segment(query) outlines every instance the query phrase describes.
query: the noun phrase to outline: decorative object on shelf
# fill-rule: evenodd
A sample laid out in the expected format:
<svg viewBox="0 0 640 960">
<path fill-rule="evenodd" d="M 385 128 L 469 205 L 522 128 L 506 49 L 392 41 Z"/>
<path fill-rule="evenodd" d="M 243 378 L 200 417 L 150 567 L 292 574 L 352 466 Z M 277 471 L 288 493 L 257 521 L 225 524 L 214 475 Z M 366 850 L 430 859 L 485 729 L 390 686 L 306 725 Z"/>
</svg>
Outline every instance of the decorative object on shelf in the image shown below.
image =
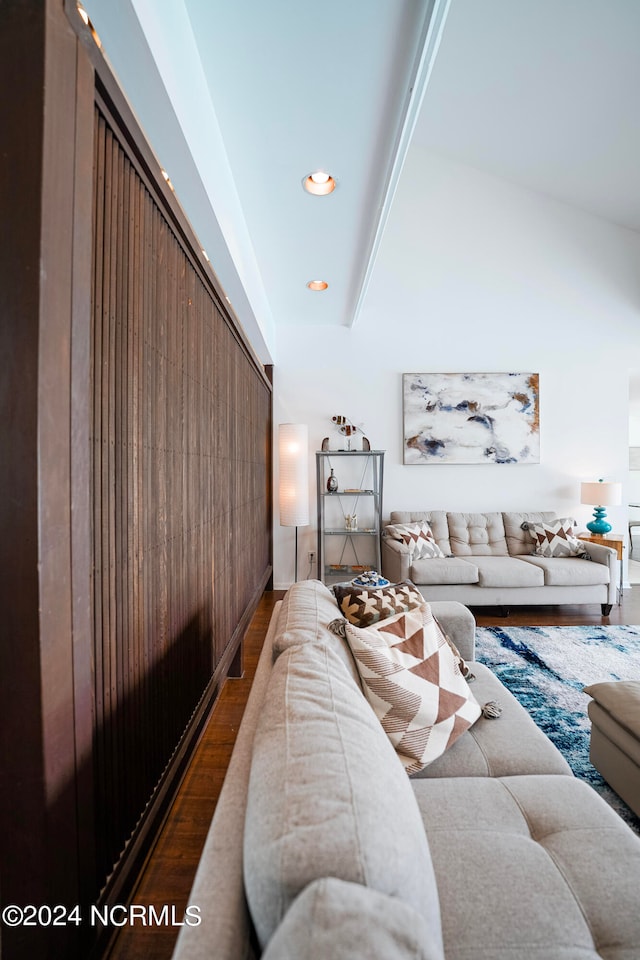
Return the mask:
<svg viewBox="0 0 640 960">
<path fill-rule="evenodd" d="M 375 570 L 371 570 L 362 574 L 352 580 L 352 583 L 357 586 L 374 587 L 384 587 L 389 585 L 390 581 L 379 574 Z"/>
<path fill-rule="evenodd" d="M 404 464 L 464 463 L 468 464 L 501 463 L 540 463 L 539 414 L 539 375 L 534 373 L 408 373 L 403 375 Z"/>
<path fill-rule="evenodd" d="M 331 468 L 329 477 L 328 477 L 326 486 L 329 493 L 334 493 L 338 491 L 339 486 L 337 478 L 335 476 L 334 470 L 335 469 Z"/>
<path fill-rule="evenodd" d="M 358 522 L 356 514 L 345 514 L 345 528 L 350 531 L 356 531 L 358 528 Z"/>
<path fill-rule="evenodd" d="M 330 447 L 329 442 L 329 438 L 325 437 L 322 442 L 321 447 L 321 451 L 325 452 L 329 451 Z"/>
<path fill-rule="evenodd" d="M 309 524 L 308 436 L 308 426 L 303 424 L 286 423 L 279 425 L 279 502 L 280 526 L 295 526 L 295 578 L 297 582 L 298 560 L 298 526 L 305 526 Z"/>
<path fill-rule="evenodd" d="M 332 421 L 336 426 L 341 434 L 347 438 L 347 450 L 351 452 L 351 437 L 355 435 L 359 429 L 362 434 L 362 428 L 357 426 L 346 417 L 341 415 L 332 416 Z M 367 438 L 363 434 L 362 445 L 362 450 L 366 451 L 370 451 L 370 444 Z M 321 449 L 325 450 L 324 441 Z M 328 437 L 327 442 L 328 445 Z"/>
<path fill-rule="evenodd" d="M 595 534 L 602 534 L 609 533 L 613 527 L 606 519 L 606 506 L 613 506 L 621 504 L 622 486 L 620 482 L 612 481 L 605 481 L 601 479 L 597 481 L 581 482 L 581 503 L 594 506 L 594 519 L 586 525 L 588 530 Z"/>
</svg>

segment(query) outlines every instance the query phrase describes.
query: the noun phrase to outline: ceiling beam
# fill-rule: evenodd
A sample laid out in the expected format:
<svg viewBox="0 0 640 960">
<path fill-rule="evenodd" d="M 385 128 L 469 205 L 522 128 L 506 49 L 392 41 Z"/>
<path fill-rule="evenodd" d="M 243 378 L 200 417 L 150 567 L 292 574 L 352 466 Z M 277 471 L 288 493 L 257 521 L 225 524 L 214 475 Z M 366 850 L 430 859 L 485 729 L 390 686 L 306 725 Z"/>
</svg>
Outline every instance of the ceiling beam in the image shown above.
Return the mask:
<svg viewBox="0 0 640 960">
<path fill-rule="evenodd" d="M 427 9 L 423 23 L 422 38 L 418 48 L 415 67 L 402 112 L 394 147 L 391 153 L 386 175 L 383 180 L 382 198 L 357 292 L 349 326 L 354 326 L 359 317 L 367 292 L 395 194 L 438 51 L 451 0 L 435 0 Z"/>
</svg>

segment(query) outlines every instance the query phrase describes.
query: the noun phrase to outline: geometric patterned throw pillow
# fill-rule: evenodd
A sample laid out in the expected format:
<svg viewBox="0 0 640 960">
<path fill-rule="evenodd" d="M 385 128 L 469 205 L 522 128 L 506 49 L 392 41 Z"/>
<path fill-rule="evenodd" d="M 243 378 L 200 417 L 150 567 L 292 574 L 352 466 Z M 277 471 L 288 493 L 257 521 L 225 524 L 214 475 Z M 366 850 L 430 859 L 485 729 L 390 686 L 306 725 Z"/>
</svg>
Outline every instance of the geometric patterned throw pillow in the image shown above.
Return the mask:
<svg viewBox="0 0 640 960">
<path fill-rule="evenodd" d="M 333 591 L 342 614 L 349 622 L 357 626 L 365 627 L 392 616 L 418 607 L 424 602 L 424 597 L 410 580 L 384 587 L 372 588 L 360 587 L 352 583 L 334 585 Z"/>
<path fill-rule="evenodd" d="M 412 560 L 427 558 L 441 558 L 445 555 L 437 543 L 430 526 L 427 522 L 421 521 L 409 524 L 398 524 L 388 525 L 385 529 L 385 535 L 391 538 L 403 541 L 409 548 Z"/>
<path fill-rule="evenodd" d="M 522 524 L 522 528 L 528 530 L 533 540 L 534 546 L 533 555 L 550 558 L 557 558 L 578 557 L 586 559 L 591 559 L 583 541 L 576 538 L 574 533 L 575 521 L 570 518 L 563 518 L 552 521 L 544 522 L 536 522 L 526 521 Z"/>
<path fill-rule="evenodd" d="M 408 774 L 418 772 L 447 750 L 481 715 L 481 708 L 461 673 L 451 648 L 431 613 L 430 605 L 425 602 L 420 607 L 380 622 L 373 627 L 359 628 L 347 623 L 345 627 L 346 637 L 358 666 L 365 694 L 393 745 Z"/>
</svg>

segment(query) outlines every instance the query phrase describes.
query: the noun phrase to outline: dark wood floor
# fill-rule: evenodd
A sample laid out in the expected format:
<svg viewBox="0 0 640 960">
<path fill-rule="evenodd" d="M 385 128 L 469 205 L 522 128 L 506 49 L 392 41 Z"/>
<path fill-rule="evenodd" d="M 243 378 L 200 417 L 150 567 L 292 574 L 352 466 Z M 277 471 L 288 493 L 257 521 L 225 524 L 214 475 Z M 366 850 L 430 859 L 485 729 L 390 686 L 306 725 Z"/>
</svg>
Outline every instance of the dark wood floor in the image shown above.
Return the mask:
<svg viewBox="0 0 640 960">
<path fill-rule="evenodd" d="M 174 905 L 177 919 L 183 915 L 204 842 L 222 784 L 255 670 L 257 661 L 275 603 L 283 594 L 279 592 L 265 592 L 250 626 L 244 644 L 244 674 L 242 678 L 227 680 L 213 710 L 176 799 L 132 897 L 132 903 L 155 906 L 158 913 L 163 904 Z M 503 625 L 640 624 L 640 584 L 625 592 L 622 604 L 613 608 L 608 618 L 602 618 L 599 605 L 526 608 L 514 608 L 506 619 L 496 610 L 478 608 L 473 611 L 479 626 Z M 108 954 L 110 960 L 164 960 L 171 957 L 179 927 L 136 927 L 123 927 Z"/>
</svg>

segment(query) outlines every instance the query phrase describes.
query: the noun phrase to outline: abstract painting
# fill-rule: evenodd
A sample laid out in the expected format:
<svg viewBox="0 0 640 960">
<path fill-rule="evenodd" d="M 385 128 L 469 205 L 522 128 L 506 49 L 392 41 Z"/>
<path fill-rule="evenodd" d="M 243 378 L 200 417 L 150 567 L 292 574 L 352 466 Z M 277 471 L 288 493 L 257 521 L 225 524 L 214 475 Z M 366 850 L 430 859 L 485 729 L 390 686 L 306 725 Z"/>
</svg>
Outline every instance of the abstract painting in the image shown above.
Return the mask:
<svg viewBox="0 0 640 960">
<path fill-rule="evenodd" d="M 539 419 L 539 375 L 532 373 L 408 373 L 403 375 L 404 464 L 488 464 L 540 463 Z"/>
</svg>

